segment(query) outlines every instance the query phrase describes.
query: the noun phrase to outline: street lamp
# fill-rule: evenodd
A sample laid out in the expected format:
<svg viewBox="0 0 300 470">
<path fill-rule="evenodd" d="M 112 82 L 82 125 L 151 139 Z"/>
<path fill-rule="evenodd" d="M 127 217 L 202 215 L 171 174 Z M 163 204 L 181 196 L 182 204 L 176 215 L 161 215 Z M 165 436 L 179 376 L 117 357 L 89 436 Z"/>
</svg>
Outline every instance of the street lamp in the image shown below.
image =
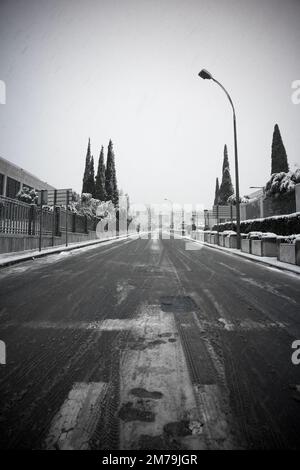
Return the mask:
<svg viewBox="0 0 300 470">
<path fill-rule="evenodd" d="M 171 199 L 165 198 L 163 199 L 166 201 L 168 201 L 171 205 L 171 220 L 170 229 L 174 229 L 174 218 L 173 205 L 173 201 L 169 200 Z"/>
<path fill-rule="evenodd" d="M 237 236 L 237 247 L 239 250 L 241 246 L 240 225 L 240 207 L 239 184 L 238 160 L 237 138 L 237 134 L 236 119 L 235 109 L 231 98 L 229 94 L 222 84 L 213 77 L 211 73 L 204 69 L 202 69 L 198 75 L 203 79 L 207 79 L 212 80 L 220 86 L 227 96 L 231 105 L 233 113 L 234 140 L 235 164 L 235 175 L 236 197 L 236 214 Z"/>
</svg>

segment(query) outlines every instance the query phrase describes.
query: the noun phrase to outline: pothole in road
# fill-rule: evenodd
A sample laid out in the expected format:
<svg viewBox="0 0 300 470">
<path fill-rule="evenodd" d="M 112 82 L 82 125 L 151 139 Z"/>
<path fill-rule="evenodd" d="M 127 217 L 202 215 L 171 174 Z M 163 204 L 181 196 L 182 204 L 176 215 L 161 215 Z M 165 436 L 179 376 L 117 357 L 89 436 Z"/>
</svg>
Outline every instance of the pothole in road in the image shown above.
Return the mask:
<svg viewBox="0 0 300 470">
<path fill-rule="evenodd" d="M 166 342 L 165 340 L 159 339 L 153 341 L 147 342 L 143 339 L 145 338 L 139 338 L 139 339 L 132 343 L 131 345 L 131 349 L 135 350 L 139 350 L 152 349 L 159 345 L 167 343 Z"/>
<path fill-rule="evenodd" d="M 163 429 L 163 433 L 160 435 L 153 436 L 145 434 L 140 437 L 138 444 L 138 449 L 147 450 L 184 450 L 190 448 L 186 446 L 184 439 L 192 439 L 192 438 L 197 435 L 199 436 L 203 431 L 203 424 L 198 421 L 194 421 L 182 420 L 183 421 L 171 422 L 164 425 Z"/>
<path fill-rule="evenodd" d="M 166 435 L 174 437 L 191 435 L 193 433 L 192 432 L 189 426 L 189 421 L 184 420 L 182 421 L 172 422 L 165 424 L 164 428 L 163 428 Z"/>
<path fill-rule="evenodd" d="M 135 388 L 130 390 L 130 393 L 135 396 L 141 398 L 147 398 L 160 399 L 164 396 L 163 395 L 161 392 L 157 391 L 149 391 L 143 388 Z"/>
<path fill-rule="evenodd" d="M 118 413 L 119 418 L 126 422 L 133 421 L 155 422 L 155 415 L 153 412 L 143 409 L 136 408 L 134 407 L 132 402 L 128 402 L 124 404 L 123 404 Z"/>
<path fill-rule="evenodd" d="M 198 308 L 197 307 L 196 303 L 194 301 L 191 297 L 187 296 L 164 296 L 160 298 L 161 308 L 163 311 L 168 312 L 189 312 L 193 311 Z"/>
</svg>

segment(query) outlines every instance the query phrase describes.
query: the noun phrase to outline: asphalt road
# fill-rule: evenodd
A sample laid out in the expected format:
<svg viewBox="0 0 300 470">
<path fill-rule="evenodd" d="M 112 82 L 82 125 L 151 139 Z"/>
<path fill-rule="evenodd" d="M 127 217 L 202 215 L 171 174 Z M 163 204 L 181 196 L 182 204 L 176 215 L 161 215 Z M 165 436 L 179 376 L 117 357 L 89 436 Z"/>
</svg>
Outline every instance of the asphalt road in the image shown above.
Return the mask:
<svg viewBox="0 0 300 470">
<path fill-rule="evenodd" d="M 300 337 L 300 278 L 205 246 L 197 251 L 183 240 L 142 239 L 138 238 L 95 246 L 20 264 L 0 271 L 0 339 L 6 342 L 8 363 L 0 366 L 0 448 L 51 449 L 55 448 L 128 449 L 205 449 L 300 448 L 300 367 L 292 364 L 292 342 Z"/>
</svg>

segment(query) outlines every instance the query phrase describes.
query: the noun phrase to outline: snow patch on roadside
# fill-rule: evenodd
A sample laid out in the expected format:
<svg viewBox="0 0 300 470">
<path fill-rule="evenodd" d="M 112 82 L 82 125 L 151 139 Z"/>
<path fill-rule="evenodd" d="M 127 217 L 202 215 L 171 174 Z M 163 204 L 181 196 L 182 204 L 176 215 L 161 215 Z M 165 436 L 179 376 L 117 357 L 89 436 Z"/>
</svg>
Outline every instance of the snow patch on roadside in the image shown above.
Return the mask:
<svg viewBox="0 0 300 470">
<path fill-rule="evenodd" d="M 91 382 L 89 383 L 75 383 L 58 413 L 53 418 L 48 435 L 45 442 L 46 449 L 67 450 L 89 450 L 89 440 L 93 433 L 97 423 L 97 410 L 104 399 L 107 389 L 107 384 L 100 382 L 99 383 Z"/>
<path fill-rule="evenodd" d="M 223 324 L 224 324 L 224 326 L 225 330 L 230 331 L 234 330 L 234 325 L 230 322 L 227 320 L 223 318 L 219 318 L 218 321 Z"/>
</svg>

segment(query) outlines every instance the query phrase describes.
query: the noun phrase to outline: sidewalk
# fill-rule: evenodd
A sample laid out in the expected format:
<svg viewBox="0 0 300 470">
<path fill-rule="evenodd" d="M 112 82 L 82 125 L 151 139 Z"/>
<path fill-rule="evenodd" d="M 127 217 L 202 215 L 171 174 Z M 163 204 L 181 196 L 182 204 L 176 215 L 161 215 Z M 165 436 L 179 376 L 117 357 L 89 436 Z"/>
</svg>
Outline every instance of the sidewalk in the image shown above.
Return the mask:
<svg viewBox="0 0 300 470">
<path fill-rule="evenodd" d="M 192 241 L 198 244 L 206 246 L 212 249 L 216 249 L 232 255 L 238 256 L 245 259 L 265 265 L 271 267 L 285 271 L 298 275 L 300 275 L 300 266 L 282 262 L 277 259 L 278 258 L 272 257 L 262 257 L 242 252 L 238 249 L 222 247 L 221 246 L 208 243 L 193 239 L 189 237 L 185 237 L 187 240 Z"/>
<path fill-rule="evenodd" d="M 73 250 L 88 246 L 102 243 L 113 240 L 117 241 L 131 236 L 134 234 L 127 234 L 129 235 L 124 235 L 92 240 L 81 242 L 70 243 L 68 246 L 62 245 L 47 248 L 43 248 L 42 251 L 36 250 L 28 250 L 20 252 L 16 252 L 6 253 L 0 254 L 0 269 L 4 267 L 8 266 L 22 262 L 39 258 L 50 255 Z"/>
</svg>

